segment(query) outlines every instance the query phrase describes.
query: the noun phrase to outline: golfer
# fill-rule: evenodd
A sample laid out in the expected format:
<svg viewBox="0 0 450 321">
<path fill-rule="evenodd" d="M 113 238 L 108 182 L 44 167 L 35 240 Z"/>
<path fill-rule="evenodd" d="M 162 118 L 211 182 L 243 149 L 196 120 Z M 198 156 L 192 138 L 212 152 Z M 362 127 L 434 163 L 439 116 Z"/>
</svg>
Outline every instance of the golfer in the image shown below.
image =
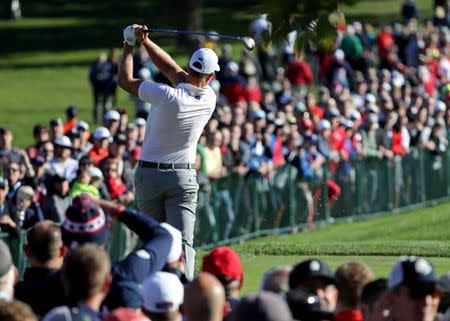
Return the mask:
<svg viewBox="0 0 450 321">
<path fill-rule="evenodd" d="M 135 176 L 136 196 L 139 210 L 162 222 L 167 222 L 182 232 L 186 267 L 186 275 L 188 279 L 193 279 L 195 254 L 193 247 L 193 237 L 197 200 L 198 183 L 194 166 L 196 153 L 196 145 L 203 129 L 213 113 L 216 103 L 216 95 L 208 84 L 213 79 L 215 72 L 220 70 L 217 56 L 211 49 L 203 48 L 195 51 L 190 60 L 187 73 L 166 52 L 148 38 L 148 33 L 144 32 L 147 26 L 133 25 L 125 28 L 123 53 L 119 69 L 118 84 L 127 92 L 138 97 L 142 100 L 150 103 L 152 107 L 147 120 L 146 131 L 139 163 Z M 133 78 L 133 47 L 137 40 L 144 46 L 152 61 L 171 82 L 174 87 L 163 84 Z"/>
</svg>

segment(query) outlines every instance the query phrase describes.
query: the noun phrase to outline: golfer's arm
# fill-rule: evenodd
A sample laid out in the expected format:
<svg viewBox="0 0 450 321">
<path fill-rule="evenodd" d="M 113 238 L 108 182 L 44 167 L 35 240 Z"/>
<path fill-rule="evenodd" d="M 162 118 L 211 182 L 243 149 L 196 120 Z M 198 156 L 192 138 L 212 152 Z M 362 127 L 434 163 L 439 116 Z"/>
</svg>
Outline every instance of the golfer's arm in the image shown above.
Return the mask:
<svg viewBox="0 0 450 321">
<path fill-rule="evenodd" d="M 172 57 L 150 39 L 147 38 L 142 42 L 152 61 L 165 76 L 170 80 L 173 85 L 176 85 L 182 82 L 186 82 L 187 77 L 187 73 L 174 61 Z"/>
<path fill-rule="evenodd" d="M 133 78 L 133 47 L 126 44 L 124 44 L 122 57 L 120 62 L 118 74 L 118 85 L 126 91 L 134 96 L 138 96 L 138 90 L 142 80 L 137 79 Z"/>
</svg>

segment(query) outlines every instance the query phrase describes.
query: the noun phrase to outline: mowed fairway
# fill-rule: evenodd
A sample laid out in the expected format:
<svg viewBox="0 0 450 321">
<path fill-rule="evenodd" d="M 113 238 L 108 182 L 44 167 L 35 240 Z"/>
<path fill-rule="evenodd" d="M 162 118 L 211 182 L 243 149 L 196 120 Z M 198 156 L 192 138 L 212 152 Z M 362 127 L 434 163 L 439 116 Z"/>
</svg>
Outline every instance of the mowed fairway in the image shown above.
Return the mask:
<svg viewBox="0 0 450 321">
<path fill-rule="evenodd" d="M 351 260 L 360 260 L 366 262 L 373 270 L 377 277 L 386 277 L 399 255 L 415 255 L 429 258 L 435 266 L 438 275 L 450 270 L 450 203 L 407 212 L 388 215 L 355 222 L 346 222 L 331 225 L 311 231 L 288 235 L 276 236 L 251 240 L 239 245 L 232 246 L 241 256 L 245 272 L 244 293 L 258 290 L 262 274 L 272 267 L 279 265 L 291 265 L 308 258 L 315 257 L 323 259 L 334 269 L 342 263 Z"/>
</svg>

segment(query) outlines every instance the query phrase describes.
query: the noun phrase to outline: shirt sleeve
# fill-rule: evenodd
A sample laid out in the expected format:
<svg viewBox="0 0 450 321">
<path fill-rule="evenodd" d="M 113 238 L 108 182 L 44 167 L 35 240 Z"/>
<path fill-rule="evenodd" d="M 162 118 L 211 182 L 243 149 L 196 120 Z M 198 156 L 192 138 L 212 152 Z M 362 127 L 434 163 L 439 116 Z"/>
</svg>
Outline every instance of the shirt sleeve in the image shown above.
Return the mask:
<svg viewBox="0 0 450 321">
<path fill-rule="evenodd" d="M 173 95 L 173 88 L 167 85 L 159 83 L 148 81 L 143 81 L 140 85 L 138 91 L 138 95 L 140 99 L 151 104 L 153 108 L 161 105 L 162 103 L 168 96 Z"/>
</svg>

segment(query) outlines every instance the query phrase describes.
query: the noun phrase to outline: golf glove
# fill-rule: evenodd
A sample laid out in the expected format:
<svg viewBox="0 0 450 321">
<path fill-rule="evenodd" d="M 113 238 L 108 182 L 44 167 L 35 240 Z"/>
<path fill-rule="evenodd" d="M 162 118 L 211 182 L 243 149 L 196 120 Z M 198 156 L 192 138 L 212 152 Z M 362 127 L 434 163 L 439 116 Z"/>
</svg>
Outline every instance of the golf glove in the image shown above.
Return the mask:
<svg viewBox="0 0 450 321">
<path fill-rule="evenodd" d="M 134 28 L 130 25 L 125 28 L 123 32 L 124 40 L 124 45 L 125 43 L 128 44 L 130 46 L 134 46 L 136 42 L 136 37 Z"/>
</svg>

